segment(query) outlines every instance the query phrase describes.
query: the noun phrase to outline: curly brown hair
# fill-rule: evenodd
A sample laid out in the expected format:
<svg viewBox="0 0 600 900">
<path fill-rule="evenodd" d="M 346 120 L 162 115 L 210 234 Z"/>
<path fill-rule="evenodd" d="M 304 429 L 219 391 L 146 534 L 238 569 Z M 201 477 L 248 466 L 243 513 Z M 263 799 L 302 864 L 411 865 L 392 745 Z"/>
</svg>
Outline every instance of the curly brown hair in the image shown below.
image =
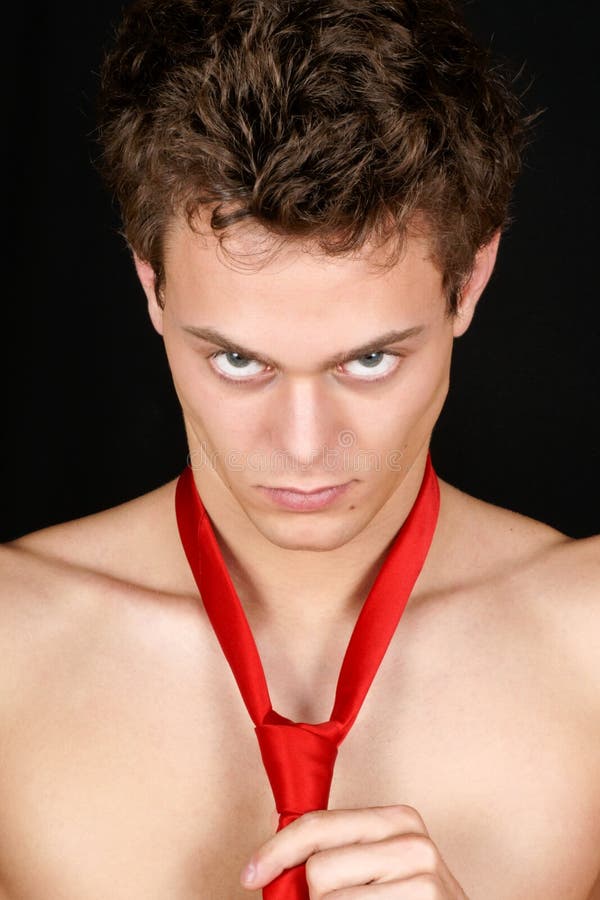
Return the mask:
<svg viewBox="0 0 600 900">
<path fill-rule="evenodd" d="M 508 224 L 510 200 L 532 116 L 526 116 L 510 76 L 477 44 L 451 0 L 137 0 L 126 11 L 102 66 L 99 105 L 100 168 L 120 203 L 125 237 L 138 256 L 150 263 L 156 275 L 159 301 L 162 305 L 164 239 L 175 216 L 184 214 L 192 228 L 199 210 L 209 208 L 211 228 L 223 239 L 233 224 L 251 219 L 275 238 L 309 240 L 328 255 L 357 252 L 369 240 L 395 247 L 390 259 L 396 259 L 409 227 L 419 220 L 426 222 L 433 260 L 442 272 L 449 316 L 456 312 L 461 286 L 471 271 L 477 250 Z"/>
</svg>

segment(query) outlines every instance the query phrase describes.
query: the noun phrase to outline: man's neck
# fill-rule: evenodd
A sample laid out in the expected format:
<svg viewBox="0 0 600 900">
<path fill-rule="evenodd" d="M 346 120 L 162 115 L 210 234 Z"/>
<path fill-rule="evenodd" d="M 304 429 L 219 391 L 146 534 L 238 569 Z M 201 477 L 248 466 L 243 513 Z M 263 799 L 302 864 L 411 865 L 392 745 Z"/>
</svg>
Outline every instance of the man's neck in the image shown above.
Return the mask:
<svg viewBox="0 0 600 900">
<path fill-rule="evenodd" d="M 256 622 L 281 624 L 291 628 L 318 620 L 324 623 L 344 619 L 355 619 L 384 561 L 391 544 L 414 504 L 422 481 L 427 451 L 426 447 L 407 472 L 399 487 L 367 525 L 351 540 L 337 548 L 323 551 L 292 550 L 278 546 L 266 538 L 256 527 L 221 481 L 216 478 L 198 486 L 203 502 L 210 517 L 220 549 L 238 595 L 248 617 Z"/>
</svg>

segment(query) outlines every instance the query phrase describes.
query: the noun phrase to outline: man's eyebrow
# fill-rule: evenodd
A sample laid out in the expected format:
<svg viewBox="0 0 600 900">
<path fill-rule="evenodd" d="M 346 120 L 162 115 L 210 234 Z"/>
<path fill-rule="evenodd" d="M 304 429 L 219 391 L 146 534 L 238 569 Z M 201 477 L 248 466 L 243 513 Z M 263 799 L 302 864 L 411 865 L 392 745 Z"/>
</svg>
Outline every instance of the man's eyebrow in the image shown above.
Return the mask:
<svg viewBox="0 0 600 900">
<path fill-rule="evenodd" d="M 368 342 L 361 345 L 334 355 L 323 363 L 325 368 L 345 363 L 391 344 L 406 340 L 419 334 L 425 330 L 425 325 L 420 325 L 401 330 L 391 330 L 373 338 Z M 182 329 L 187 332 L 206 341 L 219 345 L 225 351 L 238 354 L 246 359 L 257 360 L 275 368 L 279 366 L 276 361 L 265 355 L 243 346 L 212 327 L 201 327 L 183 324 Z"/>
</svg>

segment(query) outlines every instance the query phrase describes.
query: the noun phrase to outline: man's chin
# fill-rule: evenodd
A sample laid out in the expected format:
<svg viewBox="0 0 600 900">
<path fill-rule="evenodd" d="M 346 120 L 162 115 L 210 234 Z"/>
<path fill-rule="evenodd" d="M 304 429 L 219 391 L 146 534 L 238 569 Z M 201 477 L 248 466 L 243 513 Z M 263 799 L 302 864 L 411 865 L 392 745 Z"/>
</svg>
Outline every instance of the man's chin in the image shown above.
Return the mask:
<svg viewBox="0 0 600 900">
<path fill-rule="evenodd" d="M 323 515 L 322 513 L 296 513 L 282 510 L 266 515 L 251 514 L 250 518 L 258 532 L 270 543 L 284 550 L 316 552 L 332 551 L 344 546 L 352 540 L 362 531 L 364 524 L 357 521 L 355 512 L 345 509 Z"/>
</svg>

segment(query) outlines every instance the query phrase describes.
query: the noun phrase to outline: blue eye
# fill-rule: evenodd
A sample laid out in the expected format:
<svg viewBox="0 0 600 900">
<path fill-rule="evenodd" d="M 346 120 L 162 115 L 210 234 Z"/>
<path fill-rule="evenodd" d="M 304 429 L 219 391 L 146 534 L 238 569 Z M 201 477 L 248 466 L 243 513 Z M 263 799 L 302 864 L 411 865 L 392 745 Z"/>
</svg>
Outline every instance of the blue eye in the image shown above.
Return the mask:
<svg viewBox="0 0 600 900">
<path fill-rule="evenodd" d="M 373 382 L 383 379 L 397 368 L 401 354 L 397 353 L 387 353 L 383 351 L 373 351 L 339 366 L 339 370 L 343 370 L 358 381 Z M 245 357 L 234 351 L 218 351 L 210 356 L 211 364 L 222 378 L 233 383 L 241 383 L 251 380 L 269 369 L 269 366 L 254 359 Z M 356 367 L 354 371 L 350 370 L 350 366 Z"/>
<path fill-rule="evenodd" d="M 361 362 L 366 361 L 369 368 L 372 368 L 371 363 L 377 365 L 385 354 L 381 351 L 375 351 L 371 353 L 358 358 L 357 361 Z"/>
<path fill-rule="evenodd" d="M 212 355 L 211 359 L 215 360 L 215 368 L 224 376 L 232 379 L 230 380 L 243 380 L 247 377 L 252 377 L 260 373 L 262 365 L 255 360 L 248 359 L 235 352 L 227 351 L 221 351 Z M 221 359 L 228 364 L 232 368 L 223 367 L 216 363 L 217 359 Z M 258 369 L 252 369 L 251 365 L 258 366 Z"/>
<path fill-rule="evenodd" d="M 376 380 L 390 373 L 396 366 L 395 358 L 398 359 L 398 354 L 385 353 L 384 351 L 375 351 L 360 357 L 345 364 L 345 369 L 353 365 L 358 366 L 358 370 L 349 373 L 355 375 L 364 380 Z M 372 373 L 377 377 L 371 378 L 369 373 Z M 380 364 L 385 361 L 385 366 Z"/>
</svg>

